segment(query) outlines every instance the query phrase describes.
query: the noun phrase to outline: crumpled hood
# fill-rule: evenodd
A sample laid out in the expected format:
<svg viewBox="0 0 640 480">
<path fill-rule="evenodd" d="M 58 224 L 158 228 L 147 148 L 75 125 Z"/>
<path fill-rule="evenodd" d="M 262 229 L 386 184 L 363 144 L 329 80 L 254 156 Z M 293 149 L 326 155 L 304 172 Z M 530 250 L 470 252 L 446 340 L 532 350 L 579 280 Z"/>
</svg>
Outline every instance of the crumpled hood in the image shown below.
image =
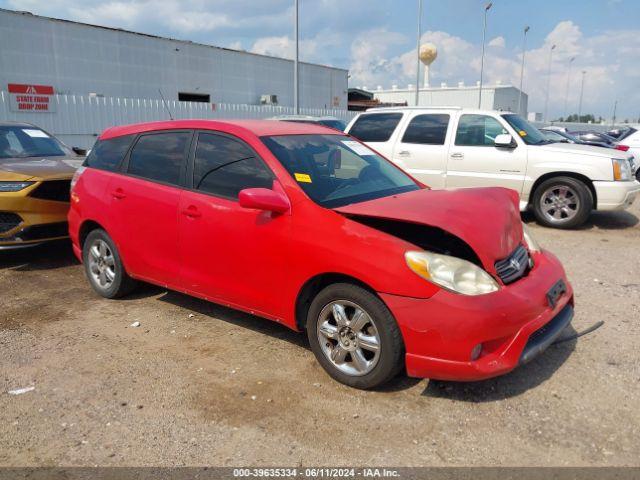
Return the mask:
<svg viewBox="0 0 640 480">
<path fill-rule="evenodd" d="M 431 190 L 425 189 L 335 208 L 334 210 L 343 214 L 397 220 L 437 227 L 458 237 L 467 243 L 475 252 L 486 269 L 493 272 L 495 262 L 509 256 L 522 241 L 523 232 L 518 205 L 518 194 L 513 190 L 495 187 L 448 190 Z"/>
<path fill-rule="evenodd" d="M 71 178 L 76 170 L 82 164 L 84 157 L 51 156 L 53 157 L 6 158 L 0 158 L 0 180 L 14 180 L 16 176 L 23 176 L 22 180 L 37 179 L 60 179 Z"/>
<path fill-rule="evenodd" d="M 589 145 L 561 143 L 553 143 L 546 145 L 533 146 L 529 147 L 555 153 L 566 153 L 584 156 L 586 155 L 607 158 L 607 159 L 616 158 L 624 159 L 628 156 L 624 154 L 625 153 L 615 149 Z"/>
</svg>

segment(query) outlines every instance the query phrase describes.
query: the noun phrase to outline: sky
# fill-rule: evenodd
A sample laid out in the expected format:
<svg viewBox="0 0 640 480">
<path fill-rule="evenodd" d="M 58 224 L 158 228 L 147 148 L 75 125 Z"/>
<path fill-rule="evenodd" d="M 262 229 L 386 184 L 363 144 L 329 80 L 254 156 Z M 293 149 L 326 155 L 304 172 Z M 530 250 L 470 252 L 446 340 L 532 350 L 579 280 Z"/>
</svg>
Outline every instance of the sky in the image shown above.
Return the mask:
<svg viewBox="0 0 640 480">
<path fill-rule="evenodd" d="M 524 26 L 530 27 L 526 40 L 524 90 L 529 96 L 529 111 L 543 112 L 549 83 L 549 116 L 554 118 L 577 112 L 583 70 L 585 81 L 582 112 L 611 118 L 616 99 L 618 120 L 639 118 L 640 111 L 640 0 L 494 0 L 492 8 L 488 11 L 484 79 L 486 85 L 498 82 L 519 86 Z M 50 16 L 278 56 L 292 58 L 294 50 L 293 33 L 294 0 L 0 0 L 0 7 Z M 416 72 L 417 0 L 300 0 L 300 60 L 350 69 L 349 86 L 374 88 L 415 83 Z M 461 81 L 470 86 L 479 80 L 484 8 L 487 2 L 482 0 L 423 0 L 422 42 L 435 43 L 439 54 L 431 68 L 432 86 L 445 82 L 452 87 Z M 550 47 L 555 44 L 549 70 Z"/>
</svg>

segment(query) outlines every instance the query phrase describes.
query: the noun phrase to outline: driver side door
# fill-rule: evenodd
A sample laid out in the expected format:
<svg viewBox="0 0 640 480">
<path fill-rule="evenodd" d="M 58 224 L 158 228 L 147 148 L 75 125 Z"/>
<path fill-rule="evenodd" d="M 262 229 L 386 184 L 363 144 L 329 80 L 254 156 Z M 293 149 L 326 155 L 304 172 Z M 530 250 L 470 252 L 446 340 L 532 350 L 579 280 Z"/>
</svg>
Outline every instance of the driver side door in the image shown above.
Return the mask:
<svg viewBox="0 0 640 480">
<path fill-rule="evenodd" d="M 446 188 L 467 187 L 480 187 L 497 186 L 513 189 L 521 193 L 525 178 L 527 162 L 527 149 L 514 137 L 512 148 L 496 147 L 494 143 L 496 135 L 509 134 L 513 136 L 507 127 L 498 117 L 482 114 L 462 114 L 458 120 L 455 134 L 448 152 L 446 184 Z"/>
</svg>

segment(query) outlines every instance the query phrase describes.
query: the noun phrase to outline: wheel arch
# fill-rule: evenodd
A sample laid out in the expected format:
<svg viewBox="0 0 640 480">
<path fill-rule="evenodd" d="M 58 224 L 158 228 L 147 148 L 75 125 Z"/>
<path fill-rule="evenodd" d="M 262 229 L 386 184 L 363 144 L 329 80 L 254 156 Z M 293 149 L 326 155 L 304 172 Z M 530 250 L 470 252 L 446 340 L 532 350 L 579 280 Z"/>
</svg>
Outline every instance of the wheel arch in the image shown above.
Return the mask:
<svg viewBox="0 0 640 480">
<path fill-rule="evenodd" d="M 82 250 L 85 241 L 90 232 L 96 229 L 101 229 L 106 231 L 103 226 L 94 220 L 88 219 L 83 221 L 79 229 L 78 238 L 79 246 Z"/>
<path fill-rule="evenodd" d="M 597 194 L 592 181 L 589 177 L 575 172 L 555 171 L 540 176 L 534 183 L 531 189 L 531 192 L 529 196 L 529 207 L 533 206 L 533 201 L 537 188 L 545 181 L 557 177 L 569 177 L 580 181 L 588 187 L 591 193 L 593 200 L 593 210 L 597 209 Z"/>
</svg>

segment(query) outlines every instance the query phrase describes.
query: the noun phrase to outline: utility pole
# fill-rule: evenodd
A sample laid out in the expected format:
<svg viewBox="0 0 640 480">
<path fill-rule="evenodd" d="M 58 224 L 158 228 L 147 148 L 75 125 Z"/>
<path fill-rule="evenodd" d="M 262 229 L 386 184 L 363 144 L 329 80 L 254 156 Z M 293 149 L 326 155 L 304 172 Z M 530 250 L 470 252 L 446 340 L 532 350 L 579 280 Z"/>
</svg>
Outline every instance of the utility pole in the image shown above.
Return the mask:
<svg viewBox="0 0 640 480">
<path fill-rule="evenodd" d="M 614 103 L 613 113 L 612 120 L 612 127 L 614 127 L 616 122 L 616 118 L 617 106 L 618 100 L 616 99 Z"/>
<path fill-rule="evenodd" d="M 422 4 L 422 0 L 418 0 L 418 17 L 417 36 L 416 59 L 416 65 L 417 71 L 416 75 L 415 96 L 415 106 L 419 106 L 419 96 L 420 74 L 420 48 L 421 36 Z"/>
<path fill-rule="evenodd" d="M 299 0 L 295 0 L 295 30 L 294 34 L 295 38 L 295 48 L 294 71 L 294 110 L 295 114 L 300 114 L 299 101 Z"/>
<path fill-rule="evenodd" d="M 524 29 L 523 43 L 522 56 L 521 70 L 520 77 L 520 91 L 518 101 L 518 114 L 522 115 L 523 113 L 521 109 L 523 90 L 523 81 L 525 61 L 526 46 L 526 42 L 527 34 L 531 27 L 527 26 Z"/>
<path fill-rule="evenodd" d="M 571 57 L 569 61 L 567 77 L 566 89 L 564 102 L 563 117 L 566 118 L 568 101 L 570 84 L 571 70 L 572 64 L 576 57 Z"/>
<path fill-rule="evenodd" d="M 490 2 L 485 6 L 484 15 L 483 31 L 482 44 L 481 67 L 480 73 L 479 94 L 478 108 L 480 109 L 481 107 L 482 90 L 483 82 L 484 57 L 485 53 L 486 28 L 487 26 L 487 14 L 489 10 L 490 10 L 492 6 L 492 2 Z"/>
<path fill-rule="evenodd" d="M 578 122 L 580 122 L 580 119 L 582 111 L 583 96 L 584 90 L 585 77 L 587 72 L 583 69 L 582 74 L 581 87 L 579 101 L 578 118 Z"/>
<path fill-rule="evenodd" d="M 550 89 L 551 66 L 552 62 L 552 55 L 553 51 L 556 47 L 556 44 L 553 44 L 550 49 L 549 55 L 549 59 L 547 79 L 547 85 L 545 103 L 545 107 L 543 120 L 546 122 L 548 121 L 548 105 Z"/>
</svg>

